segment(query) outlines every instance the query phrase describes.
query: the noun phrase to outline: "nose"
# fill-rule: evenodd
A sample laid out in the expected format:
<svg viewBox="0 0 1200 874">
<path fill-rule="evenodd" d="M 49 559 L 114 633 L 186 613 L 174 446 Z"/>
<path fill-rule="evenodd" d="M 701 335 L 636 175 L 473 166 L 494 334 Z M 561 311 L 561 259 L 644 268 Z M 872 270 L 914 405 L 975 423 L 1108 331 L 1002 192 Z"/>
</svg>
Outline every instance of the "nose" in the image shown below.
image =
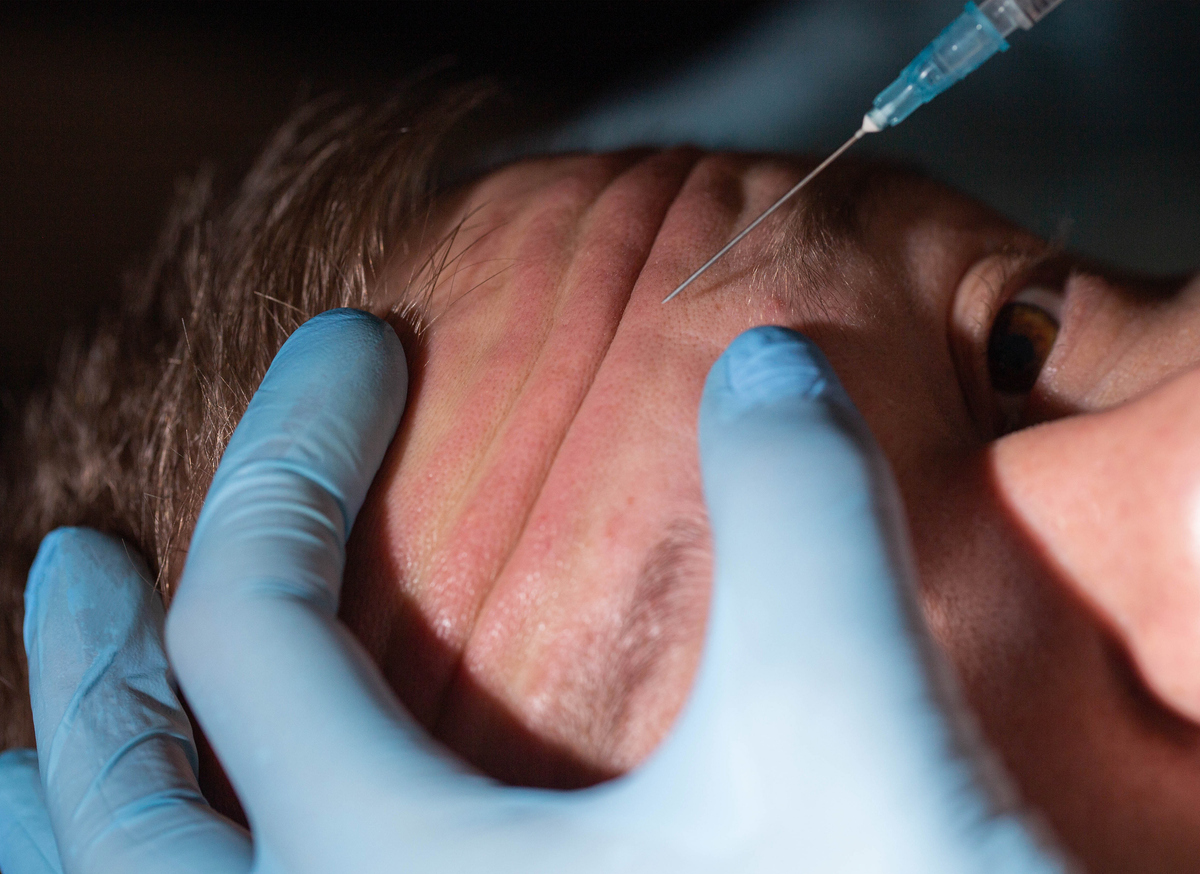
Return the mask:
<svg viewBox="0 0 1200 874">
<path fill-rule="evenodd" d="M 1200 368 L 1190 369 L 1129 402 L 1105 411 L 1065 418 L 1009 435 L 994 445 L 991 460 L 996 483 L 1016 519 L 1069 586 L 1085 601 L 1125 646 L 1146 685 L 1165 704 L 1194 722 L 1200 722 Z"/>
</svg>

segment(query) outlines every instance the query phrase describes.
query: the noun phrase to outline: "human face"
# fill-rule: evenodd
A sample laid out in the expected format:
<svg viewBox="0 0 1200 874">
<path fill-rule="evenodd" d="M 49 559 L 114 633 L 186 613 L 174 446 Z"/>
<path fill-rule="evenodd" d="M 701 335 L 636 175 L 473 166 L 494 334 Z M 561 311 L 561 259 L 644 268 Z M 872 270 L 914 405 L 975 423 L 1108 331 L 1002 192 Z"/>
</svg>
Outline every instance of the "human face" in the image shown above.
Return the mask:
<svg viewBox="0 0 1200 874">
<path fill-rule="evenodd" d="M 1067 845 L 1096 870 L 1184 871 L 1200 854 L 1200 672 L 1190 630 L 1200 626 L 1200 559 L 1193 534 L 1200 511 L 1200 413 L 1195 341 L 1200 325 L 1200 283 L 1132 284 L 1050 256 L 1048 247 L 971 202 L 911 174 L 849 162 L 828 172 L 787 214 L 753 235 L 684 295 L 664 307 L 664 295 L 807 169 L 803 161 L 680 151 L 532 160 L 497 171 L 444 200 L 380 277 L 380 299 L 426 294 L 428 325 L 418 337 L 405 325 L 412 376 L 408 409 L 351 539 L 342 613 L 419 721 L 466 758 L 499 778 L 532 785 L 575 786 L 621 772 L 642 761 L 666 733 L 687 695 L 702 644 L 712 569 L 696 442 L 697 411 L 705 375 L 726 345 L 748 327 L 773 323 L 801 330 L 822 347 L 892 463 L 904 497 L 922 582 L 922 606 L 988 735 L 1031 803 L 1041 808 Z M 1062 328 L 1017 423 L 1046 423 L 1004 435 L 1015 401 L 999 402 L 989 382 L 987 343 L 1000 305 L 1030 284 L 1060 298 Z"/>
</svg>

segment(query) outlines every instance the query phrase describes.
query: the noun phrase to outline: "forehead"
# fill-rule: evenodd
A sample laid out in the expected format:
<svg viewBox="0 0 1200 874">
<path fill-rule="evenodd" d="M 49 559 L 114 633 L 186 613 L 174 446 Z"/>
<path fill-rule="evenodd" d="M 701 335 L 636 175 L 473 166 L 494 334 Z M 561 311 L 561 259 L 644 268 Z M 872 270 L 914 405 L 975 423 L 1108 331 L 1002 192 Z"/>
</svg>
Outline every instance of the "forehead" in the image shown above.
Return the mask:
<svg viewBox="0 0 1200 874">
<path fill-rule="evenodd" d="M 911 298 L 935 292 L 908 276 L 905 211 L 917 225 L 958 225 L 962 216 L 936 217 L 936 188 L 894 174 L 848 164 L 709 274 L 693 291 L 664 306 L 664 295 L 806 172 L 807 165 L 785 159 L 678 151 L 538 160 L 502 169 L 445 198 L 389 264 L 379 293 L 421 300 L 423 323 L 410 337 L 410 406 L 356 529 L 349 620 L 382 663 L 420 664 L 419 677 L 392 674 L 408 704 L 430 720 L 445 706 L 464 716 L 460 725 L 487 726 L 480 689 L 525 725 L 540 725 L 561 746 L 606 769 L 621 770 L 649 751 L 682 701 L 701 642 L 707 582 L 706 528 L 695 421 L 709 368 L 734 337 L 757 324 L 784 324 L 819 335 L 852 393 L 886 435 L 927 438 L 941 406 L 953 405 L 954 378 L 931 348 L 945 347 L 944 318 L 929 320 Z M 682 631 L 659 646 L 644 646 L 665 612 L 681 618 Z M 450 739 L 461 752 L 479 739 Z M 413 653 L 420 640 L 438 642 Z M 928 256 L 933 242 L 915 247 Z"/>
<path fill-rule="evenodd" d="M 408 306 L 411 320 L 429 324 L 429 332 L 412 331 L 414 353 L 448 341 L 481 350 L 502 340 L 515 358 L 523 337 L 613 335 L 617 330 L 644 334 L 647 346 L 665 348 L 661 338 L 690 343 L 697 364 L 686 391 L 697 391 L 709 364 L 738 333 L 759 324 L 781 324 L 804 331 L 823 345 L 868 417 L 910 394 L 955 390 L 946 338 L 949 304 L 961 277 L 983 254 L 1012 244 L 1017 231 L 990 211 L 904 167 L 850 159 L 831 168 L 683 294 L 664 307 L 661 298 L 814 166 L 811 161 L 774 156 L 718 154 L 676 150 L 559 157 L 527 161 L 503 168 L 443 197 L 427 219 L 411 230 L 385 273 L 381 291 Z M 631 378 L 630 402 L 656 394 L 660 386 Z M 585 310 L 566 331 L 554 331 L 558 320 Z M 885 433 L 898 416 L 887 410 L 877 423 Z"/>
<path fill-rule="evenodd" d="M 515 266 L 533 256 L 549 264 L 581 241 L 578 232 L 602 220 L 634 230 L 651 222 L 658 237 L 650 259 L 678 256 L 680 276 L 663 277 L 670 290 L 814 166 L 812 160 L 783 156 L 708 154 L 683 149 L 660 154 L 641 150 L 602 155 L 579 155 L 527 160 L 503 167 L 439 197 L 427 215 L 412 224 L 395 246 L 376 290 L 379 301 L 414 305 L 426 318 L 458 302 L 469 292 L 494 290 L 512 279 Z M 884 162 L 843 159 L 825 172 L 714 267 L 688 294 L 709 296 L 748 276 L 757 281 L 756 291 L 768 298 L 800 293 L 842 277 L 850 257 L 872 255 L 891 257 L 921 249 L 918 233 L 954 227 L 971 233 L 999 223 L 996 216 L 909 168 Z"/>
</svg>

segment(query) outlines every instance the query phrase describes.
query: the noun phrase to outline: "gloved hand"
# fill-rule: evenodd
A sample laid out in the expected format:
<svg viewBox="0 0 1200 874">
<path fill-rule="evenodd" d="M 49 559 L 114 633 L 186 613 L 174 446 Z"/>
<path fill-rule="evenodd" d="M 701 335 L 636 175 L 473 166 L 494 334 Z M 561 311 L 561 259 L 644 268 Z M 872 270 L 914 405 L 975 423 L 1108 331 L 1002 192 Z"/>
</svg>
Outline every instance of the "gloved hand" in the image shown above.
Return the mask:
<svg viewBox="0 0 1200 874">
<path fill-rule="evenodd" d="M 172 666 L 244 803 L 253 833 L 253 857 L 245 835 L 210 812 L 196 792 L 194 751 L 160 646 L 161 610 L 122 545 L 93 533 L 65 530 L 49 537 L 30 576 L 26 633 L 39 746 L 40 785 L 28 753 L 8 753 L 0 767 L 0 866 L 6 874 L 53 872 L 47 822 L 68 872 L 486 872 L 733 871 L 1041 872 L 1062 870 L 1012 813 L 993 814 L 971 750 L 963 747 L 912 601 L 904 532 L 894 487 L 874 442 L 818 350 L 796 333 L 759 328 L 737 339 L 709 374 L 700 416 L 701 455 L 717 556 L 706 650 L 690 701 L 662 747 L 634 773 L 592 789 L 564 792 L 508 788 L 474 773 L 432 742 L 405 712 L 336 616 L 346 537 L 402 412 L 405 386 L 404 354 L 390 329 L 366 315 L 339 311 L 308 322 L 282 348 L 230 443 L 201 514 L 166 632 Z"/>
</svg>

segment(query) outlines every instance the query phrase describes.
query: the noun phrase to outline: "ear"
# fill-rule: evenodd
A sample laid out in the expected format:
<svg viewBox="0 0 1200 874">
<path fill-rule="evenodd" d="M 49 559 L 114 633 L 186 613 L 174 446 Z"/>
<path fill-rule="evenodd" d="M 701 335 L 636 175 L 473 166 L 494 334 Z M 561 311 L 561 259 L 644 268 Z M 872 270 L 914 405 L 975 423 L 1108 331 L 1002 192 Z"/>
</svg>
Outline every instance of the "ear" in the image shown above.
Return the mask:
<svg viewBox="0 0 1200 874">
<path fill-rule="evenodd" d="M 1200 724 L 1200 373 L 1199 369 L 1179 376 L 1133 401 L 1104 412 L 1071 417 L 1012 434 L 996 443 L 991 458 L 996 483 L 1017 517 L 1066 579 L 1122 640 L 1149 689 L 1178 713 Z"/>
</svg>

